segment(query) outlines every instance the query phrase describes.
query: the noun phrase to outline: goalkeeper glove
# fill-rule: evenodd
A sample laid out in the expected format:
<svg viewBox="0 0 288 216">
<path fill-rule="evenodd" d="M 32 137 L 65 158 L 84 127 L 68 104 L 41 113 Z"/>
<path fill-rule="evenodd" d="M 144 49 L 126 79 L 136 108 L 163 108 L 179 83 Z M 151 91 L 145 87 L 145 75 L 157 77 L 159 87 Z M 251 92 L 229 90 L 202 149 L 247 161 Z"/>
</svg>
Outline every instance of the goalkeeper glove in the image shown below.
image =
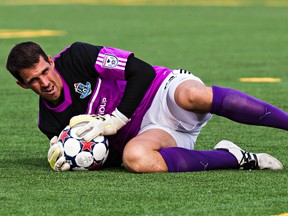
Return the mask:
<svg viewBox="0 0 288 216">
<path fill-rule="evenodd" d="M 80 136 L 84 134 L 84 137 L 83 137 L 86 141 L 90 141 L 100 135 L 112 135 L 116 134 L 118 130 L 124 126 L 129 120 L 126 116 L 116 109 L 111 115 L 109 114 L 103 115 L 105 116 L 99 115 L 79 115 L 72 118 L 69 125 L 71 127 L 75 126 L 76 124 L 83 123 L 88 123 L 83 126 L 80 126 L 76 133 L 77 136 Z"/>
<path fill-rule="evenodd" d="M 54 136 L 50 141 L 50 147 L 48 153 L 48 161 L 50 165 L 51 168 L 55 171 L 68 171 L 70 168 L 70 164 L 67 162 L 65 157 L 64 156 L 63 151 L 58 144 L 58 140 L 57 136 Z"/>
</svg>

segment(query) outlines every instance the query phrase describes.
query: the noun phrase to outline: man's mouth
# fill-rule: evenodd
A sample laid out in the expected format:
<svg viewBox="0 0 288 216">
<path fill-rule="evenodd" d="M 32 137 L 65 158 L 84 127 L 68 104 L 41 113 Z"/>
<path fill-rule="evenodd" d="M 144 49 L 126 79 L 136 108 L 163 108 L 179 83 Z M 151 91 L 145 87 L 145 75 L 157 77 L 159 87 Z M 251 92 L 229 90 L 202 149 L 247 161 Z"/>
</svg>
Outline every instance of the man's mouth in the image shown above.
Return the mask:
<svg viewBox="0 0 288 216">
<path fill-rule="evenodd" d="M 46 92 L 44 93 L 50 94 L 50 95 L 54 93 L 55 92 L 54 88 L 55 90 L 54 85 L 52 85 L 43 91 Z"/>
</svg>

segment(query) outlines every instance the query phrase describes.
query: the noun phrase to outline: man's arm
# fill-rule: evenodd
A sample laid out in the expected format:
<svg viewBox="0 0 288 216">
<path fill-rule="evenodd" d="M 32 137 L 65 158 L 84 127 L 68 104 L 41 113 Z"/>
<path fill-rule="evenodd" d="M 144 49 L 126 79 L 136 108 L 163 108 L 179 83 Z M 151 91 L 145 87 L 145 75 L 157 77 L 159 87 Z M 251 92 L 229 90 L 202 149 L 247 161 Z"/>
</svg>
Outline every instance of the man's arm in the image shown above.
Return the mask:
<svg viewBox="0 0 288 216">
<path fill-rule="evenodd" d="M 70 55 L 73 56 L 74 61 L 78 61 L 77 64 L 81 65 L 86 72 L 93 76 L 97 78 L 105 75 L 105 79 L 117 79 L 113 76 L 118 72 L 113 71 L 115 68 L 108 69 L 107 67 L 103 66 L 104 60 L 99 58 L 99 52 L 103 55 L 107 54 L 106 53 L 117 56 L 116 58 L 124 58 L 122 53 L 130 53 L 125 66 L 124 76 L 118 74 L 118 76 L 127 81 L 126 87 L 121 101 L 117 108 L 124 115 L 129 119 L 132 115 L 142 100 L 146 92 L 147 91 L 156 75 L 155 71 L 151 65 L 135 57 L 134 54 L 127 51 L 112 48 L 103 47 L 85 43 L 77 42 L 72 45 L 71 48 Z M 95 71 L 95 61 L 97 65 L 97 61 L 101 61 L 101 66 L 96 66 L 99 70 Z M 105 72 L 101 71 L 103 68 L 105 68 Z M 102 54 L 101 50 L 105 50 Z M 112 53 L 116 51 L 116 53 Z"/>
<path fill-rule="evenodd" d="M 128 118 L 130 118 L 142 100 L 147 90 L 150 86 L 152 82 L 156 75 L 155 71 L 151 65 L 137 58 L 132 55 L 128 59 L 125 70 L 125 78 L 127 82 L 126 88 L 121 102 L 118 107 L 118 110 Z"/>
</svg>

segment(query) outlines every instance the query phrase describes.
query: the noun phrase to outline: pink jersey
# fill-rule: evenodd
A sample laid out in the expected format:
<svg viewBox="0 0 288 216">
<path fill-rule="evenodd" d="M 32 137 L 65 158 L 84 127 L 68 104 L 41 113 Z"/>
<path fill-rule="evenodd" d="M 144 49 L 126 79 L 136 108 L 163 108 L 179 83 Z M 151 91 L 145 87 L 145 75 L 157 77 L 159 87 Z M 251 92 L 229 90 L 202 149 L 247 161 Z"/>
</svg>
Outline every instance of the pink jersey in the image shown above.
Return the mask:
<svg viewBox="0 0 288 216">
<path fill-rule="evenodd" d="M 69 120 L 74 116 L 81 114 L 111 114 L 119 105 L 123 97 L 126 86 L 125 73 L 125 69 L 128 57 L 135 54 L 131 52 L 115 48 L 96 46 L 79 42 L 76 42 L 62 51 L 59 55 L 55 56 L 55 69 L 61 77 L 63 85 L 63 101 L 55 107 L 50 107 L 47 102 L 40 97 L 39 116 L 38 124 L 40 129 L 49 138 L 59 135 L 62 130 L 69 124 Z M 114 135 L 108 137 L 110 146 L 121 154 L 126 143 L 132 138 L 137 135 L 140 129 L 141 123 L 144 115 L 149 108 L 159 87 L 165 78 L 169 75 L 172 70 L 167 68 L 155 66 L 156 76 L 147 91 L 140 103 L 132 115 L 130 121 Z"/>
</svg>

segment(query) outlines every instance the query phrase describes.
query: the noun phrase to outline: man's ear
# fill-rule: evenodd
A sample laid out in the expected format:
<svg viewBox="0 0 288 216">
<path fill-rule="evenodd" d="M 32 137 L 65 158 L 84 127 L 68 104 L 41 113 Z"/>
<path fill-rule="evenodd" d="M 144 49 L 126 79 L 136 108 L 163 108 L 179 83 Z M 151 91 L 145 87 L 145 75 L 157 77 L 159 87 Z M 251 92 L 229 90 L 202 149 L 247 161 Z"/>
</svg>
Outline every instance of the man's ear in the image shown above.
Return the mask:
<svg viewBox="0 0 288 216">
<path fill-rule="evenodd" d="M 18 80 L 15 82 L 21 87 L 25 89 L 29 89 L 29 87 L 24 83 Z"/>
<path fill-rule="evenodd" d="M 54 68 L 55 64 L 54 61 L 50 55 L 48 55 L 48 59 L 51 66 Z"/>
</svg>

